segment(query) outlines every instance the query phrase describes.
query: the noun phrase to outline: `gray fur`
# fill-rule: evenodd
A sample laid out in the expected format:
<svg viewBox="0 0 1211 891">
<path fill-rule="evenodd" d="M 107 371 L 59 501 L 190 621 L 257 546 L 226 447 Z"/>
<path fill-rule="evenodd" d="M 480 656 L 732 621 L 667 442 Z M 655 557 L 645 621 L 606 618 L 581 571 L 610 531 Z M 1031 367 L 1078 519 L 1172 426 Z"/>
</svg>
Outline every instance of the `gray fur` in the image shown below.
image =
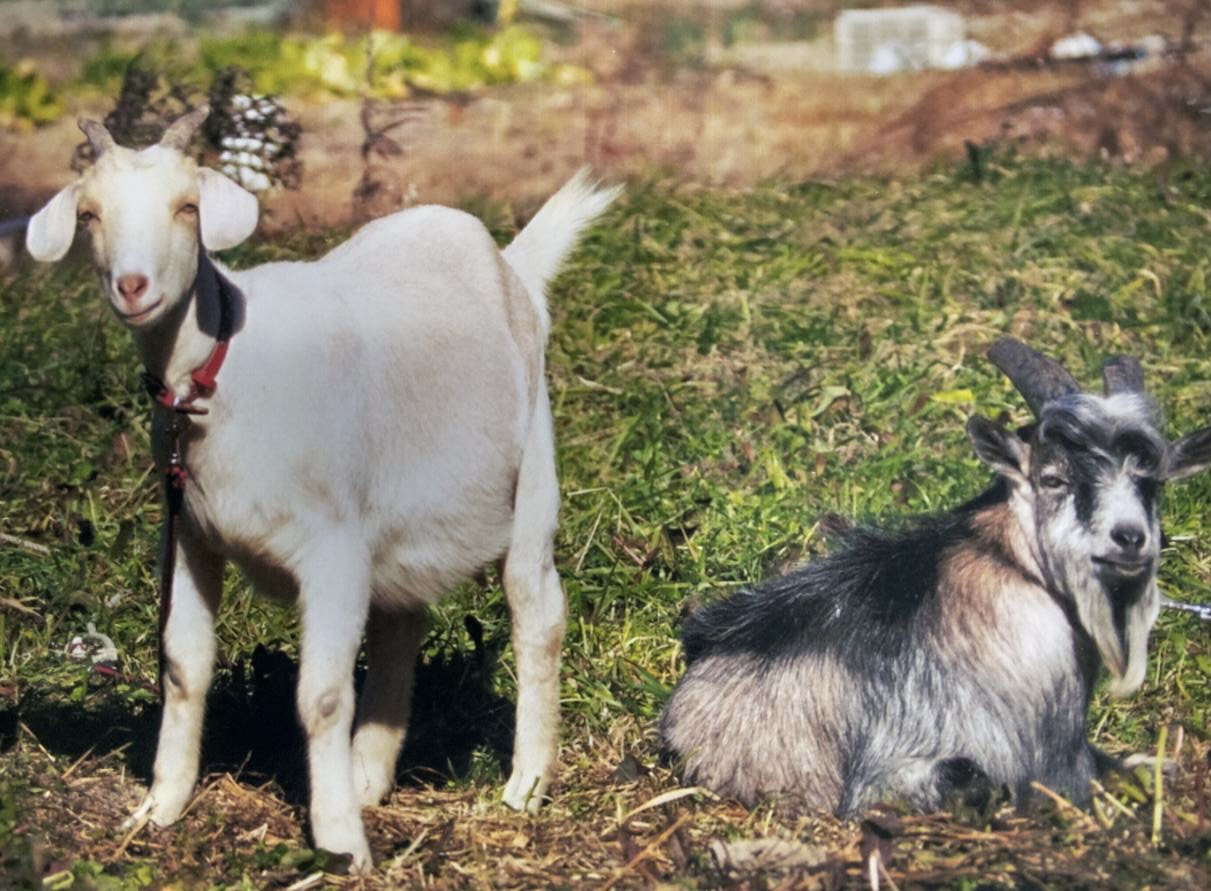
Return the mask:
<svg viewBox="0 0 1211 891">
<path fill-rule="evenodd" d="M 978 456 L 999 474 L 991 490 L 948 513 L 909 522 L 898 530 L 856 529 L 837 552 L 784 576 L 700 609 L 688 618 L 683 636 L 688 669 L 666 707 L 660 727 L 664 750 L 678 762 L 686 779 L 751 804 L 772 796 L 791 808 L 853 814 L 882 799 L 901 799 L 917 810 L 936 809 L 953 793 L 1004 787 L 1025 798 L 1036 781 L 1083 803 L 1103 757 L 1088 743 L 1083 725 L 1101 663 L 1110 669 L 1113 695 L 1132 693 L 1144 679 L 1148 636 L 1160 606 L 1156 578 L 1160 551 L 1159 492 L 1162 482 L 1202 469 L 1211 459 L 1211 427 L 1171 446 L 1159 431 L 1155 405 L 1134 385 L 1137 365 L 1114 363 L 1105 397 L 1070 389 L 1058 364 L 1015 342 L 1002 341 L 994 349 L 1037 404 L 1037 422 L 1016 433 L 974 416 L 968 431 Z"/>
</svg>

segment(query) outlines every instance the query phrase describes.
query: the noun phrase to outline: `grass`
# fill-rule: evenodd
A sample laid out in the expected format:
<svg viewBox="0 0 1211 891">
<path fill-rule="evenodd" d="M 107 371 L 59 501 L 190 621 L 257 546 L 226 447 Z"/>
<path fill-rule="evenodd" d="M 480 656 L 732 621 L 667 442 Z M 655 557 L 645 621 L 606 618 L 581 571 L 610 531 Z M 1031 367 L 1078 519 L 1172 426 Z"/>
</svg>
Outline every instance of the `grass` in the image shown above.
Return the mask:
<svg viewBox="0 0 1211 891">
<path fill-rule="evenodd" d="M 1091 815 L 1059 803 L 1038 813 L 793 821 L 694 794 L 643 807 L 679 786 L 656 758 L 652 724 L 680 670 L 676 626 L 687 605 L 755 581 L 822 550 L 818 522 L 830 512 L 869 519 L 948 507 L 988 483 L 961 433 L 971 411 L 1025 420 L 1022 401 L 981 355 L 993 338 L 1009 331 L 1058 356 L 1091 387 L 1107 354 L 1138 354 L 1176 435 L 1209 420 L 1211 312 L 1207 291 L 1211 172 L 1174 168 L 1166 184 L 1128 170 L 999 156 L 978 184 L 960 167 L 899 180 L 847 178 L 729 192 L 643 180 L 585 241 L 553 290 L 549 366 L 565 506 L 556 551 L 571 608 L 563 667 L 563 771 L 553 804 L 536 819 L 507 814 L 495 802 L 509 746 L 513 682 L 505 607 L 496 580 L 469 586 L 434 612 L 399 791 L 366 818 L 381 870 L 371 887 L 675 882 L 697 886 L 862 886 L 875 849 L 899 887 L 1195 887 L 1211 872 L 1207 782 L 1211 703 L 1211 637 L 1185 613 L 1160 617 L 1146 686 L 1124 703 L 1098 696 L 1089 722 L 1093 741 L 1112 752 L 1154 751 L 1163 728 L 1179 771 L 1158 789 L 1147 770 L 1112 782 Z M 22 887 L 284 887 L 340 865 L 306 847 L 302 751 L 290 694 L 297 629 L 291 612 L 255 599 L 233 575 L 219 625 L 223 659 L 212 700 L 202 794 L 179 826 L 124 839 L 117 827 L 148 777 L 156 720 L 155 696 L 140 684 L 156 674 L 154 547 L 161 512 L 148 456 L 147 412 L 132 349 L 83 265 L 12 273 L 0 293 L 0 817 L 0 884 Z M 1162 588 L 1177 599 L 1204 600 L 1211 573 L 1210 479 L 1196 479 L 1168 491 Z M 104 680 L 62 654 L 90 620 L 119 647 L 124 678 Z M 341 234 L 304 233 L 237 249 L 226 258 L 237 267 L 281 256 L 313 256 Z M 746 839 L 780 837 L 805 864 L 786 874 L 768 858 L 745 863 Z M 506 239 L 515 212 L 479 201 Z"/>
</svg>

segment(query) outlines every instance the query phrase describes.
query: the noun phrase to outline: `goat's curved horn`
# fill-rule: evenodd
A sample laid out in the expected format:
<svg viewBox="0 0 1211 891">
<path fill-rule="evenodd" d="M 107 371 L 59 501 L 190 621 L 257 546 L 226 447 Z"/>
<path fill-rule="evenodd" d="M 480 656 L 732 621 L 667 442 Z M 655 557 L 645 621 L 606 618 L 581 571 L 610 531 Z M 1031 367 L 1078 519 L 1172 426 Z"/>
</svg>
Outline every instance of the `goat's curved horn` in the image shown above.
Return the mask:
<svg viewBox="0 0 1211 891">
<path fill-rule="evenodd" d="M 1106 396 L 1118 393 L 1139 393 L 1145 390 L 1143 369 L 1137 358 L 1130 356 L 1116 356 L 1106 361 L 1103 367 L 1103 378 Z"/>
<path fill-rule="evenodd" d="M 206 103 L 176 119 L 165 131 L 159 143 L 160 146 L 183 151 L 187 148 L 194 134 L 209 115 L 210 109 Z"/>
<path fill-rule="evenodd" d="M 987 351 L 988 358 L 1007 375 L 1026 401 L 1037 418 L 1046 403 L 1058 397 L 1080 392 L 1081 388 L 1074 378 L 1057 362 L 1014 338 L 1001 338 Z"/>
<path fill-rule="evenodd" d="M 87 138 L 93 153 L 94 160 L 115 145 L 114 139 L 104 125 L 94 120 L 81 118 L 77 123 L 79 128 Z"/>
</svg>

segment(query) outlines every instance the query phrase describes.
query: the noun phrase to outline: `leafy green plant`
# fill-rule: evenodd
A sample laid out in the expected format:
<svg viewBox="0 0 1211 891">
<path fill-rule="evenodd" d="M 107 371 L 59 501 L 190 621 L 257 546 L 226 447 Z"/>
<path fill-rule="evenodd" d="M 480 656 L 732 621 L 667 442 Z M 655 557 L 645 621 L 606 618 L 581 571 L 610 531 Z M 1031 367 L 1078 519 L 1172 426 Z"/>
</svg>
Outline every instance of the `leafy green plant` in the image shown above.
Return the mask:
<svg viewBox="0 0 1211 891">
<path fill-rule="evenodd" d="M 250 71 L 257 90 L 268 93 L 403 96 L 414 87 L 437 92 L 466 91 L 499 84 L 546 80 L 564 81 L 582 79 L 588 74 L 573 66 L 553 65 L 544 61 L 542 43 L 535 34 L 522 26 L 511 26 L 494 32 L 479 29 L 459 31 L 432 43 L 421 43 L 406 35 L 381 32 L 351 37 L 334 33 L 318 37 L 254 30 L 232 37 L 202 38 L 197 49 L 196 69 L 211 73 L 236 64 Z"/>
<path fill-rule="evenodd" d="M 62 101 L 45 76 L 40 73 L 33 62 L 23 61 L 13 66 L 0 64 L 0 126 L 32 127 L 57 120 L 63 113 Z"/>
</svg>

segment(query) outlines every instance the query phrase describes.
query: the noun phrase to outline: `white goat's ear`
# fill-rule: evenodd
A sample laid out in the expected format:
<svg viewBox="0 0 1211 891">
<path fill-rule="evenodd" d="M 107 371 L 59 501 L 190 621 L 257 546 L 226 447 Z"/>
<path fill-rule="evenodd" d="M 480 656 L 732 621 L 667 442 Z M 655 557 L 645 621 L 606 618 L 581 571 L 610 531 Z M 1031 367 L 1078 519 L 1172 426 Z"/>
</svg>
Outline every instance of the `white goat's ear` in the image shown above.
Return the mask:
<svg viewBox="0 0 1211 891">
<path fill-rule="evenodd" d="M 1211 466 L 1211 427 L 1205 427 L 1179 439 L 1171 445 L 1165 464 L 1165 479 L 1170 480 L 1178 480 L 1195 474 Z"/>
<path fill-rule="evenodd" d="M 256 198 L 224 175 L 206 168 L 200 168 L 198 172 L 200 229 L 203 246 L 209 250 L 220 250 L 237 245 L 250 236 L 256 227 L 258 219 L 258 203 Z"/>
<path fill-rule="evenodd" d="M 1029 447 L 1019 436 L 988 419 L 979 415 L 974 415 L 969 418 L 967 425 L 967 432 L 977 457 L 996 472 L 1016 482 L 1025 482 L 1028 474 Z"/>
<path fill-rule="evenodd" d="M 26 231 L 26 247 L 30 254 L 39 261 L 52 262 L 61 259 L 69 249 L 75 236 L 77 217 L 78 183 L 73 183 L 59 192 L 29 220 Z"/>
</svg>

